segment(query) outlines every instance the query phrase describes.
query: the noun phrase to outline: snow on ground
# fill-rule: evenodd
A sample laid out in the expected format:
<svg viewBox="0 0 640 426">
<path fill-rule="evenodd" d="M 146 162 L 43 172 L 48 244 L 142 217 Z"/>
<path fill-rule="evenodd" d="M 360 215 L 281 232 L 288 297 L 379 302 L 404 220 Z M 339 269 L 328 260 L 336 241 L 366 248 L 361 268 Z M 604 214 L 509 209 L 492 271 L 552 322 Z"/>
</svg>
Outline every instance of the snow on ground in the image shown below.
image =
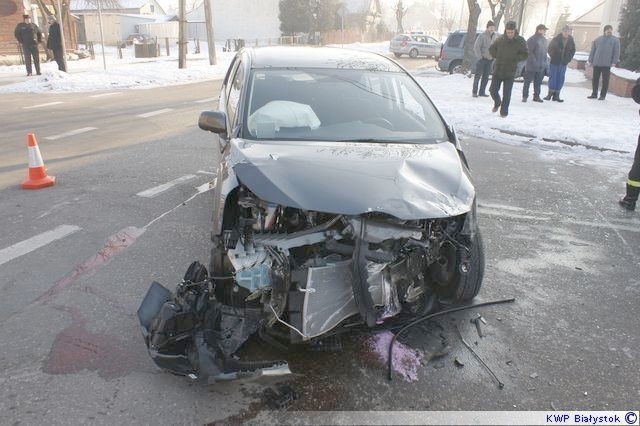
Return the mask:
<svg viewBox="0 0 640 426">
<path fill-rule="evenodd" d="M 449 123 L 453 124 L 460 133 L 510 143 L 520 143 L 531 140 L 530 137 L 514 137 L 513 134 L 533 135 L 535 143 L 550 146 L 554 144 L 545 143 L 542 138 L 579 143 L 578 144 L 634 153 L 640 128 L 640 120 L 638 116 L 638 106 L 630 99 L 608 94 L 605 101 L 586 99 L 591 90 L 584 85 L 575 85 L 584 79 L 580 71 L 569 69 L 567 73 L 567 82 L 561 93 L 564 103 L 553 102 L 535 103 L 530 99 L 525 103 L 521 102 L 523 82 L 514 83 L 508 118 L 501 118 L 498 113 L 492 113 L 493 101 L 489 98 L 471 98 L 472 79 L 459 74 L 440 77 L 417 77 L 418 82 L 422 85 Z M 542 96 L 546 95 L 547 88 L 543 85 Z"/>
<path fill-rule="evenodd" d="M 630 99 L 608 94 L 606 101 L 589 100 L 590 87 L 581 71 L 568 69 L 562 96 L 564 103 L 551 102 L 535 103 L 530 100 L 526 103 L 521 102 L 522 82 L 515 82 L 509 115 L 506 119 L 491 111 L 492 103 L 490 98 L 471 98 L 472 79 L 462 75 L 449 75 L 438 71 L 433 67 L 423 67 L 413 73 L 438 107 L 447 121 L 455 126 L 459 134 L 490 139 L 512 144 L 537 144 L 547 156 L 573 158 L 590 158 L 600 161 L 631 161 L 640 128 L 637 105 Z M 178 69 L 177 49 L 173 48 L 172 56 L 155 58 L 133 58 L 133 47 L 123 49 L 123 59 L 118 59 L 116 47 L 105 47 L 106 71 L 103 66 L 101 47 L 96 46 L 96 60 L 86 59 L 68 62 L 69 73 L 58 72 L 55 62 L 43 63 L 43 76 L 25 77 L 24 65 L 0 66 L 0 93 L 50 93 L 149 88 L 223 78 L 234 52 L 222 52 L 222 44 L 216 46 L 218 65 L 209 66 L 206 43 L 201 43 L 199 53 L 195 55 L 193 43 L 189 43 L 186 69 Z M 347 44 L 344 48 L 388 54 L 388 42 Z M 603 153 L 585 148 L 584 145 L 627 152 L 629 154 Z M 551 141 L 543 141 L 543 138 L 577 143 L 583 146 L 569 147 Z M 543 86 L 543 97 L 548 88 Z"/>
<path fill-rule="evenodd" d="M 213 66 L 209 65 L 207 43 L 200 43 L 200 54 L 192 53 L 194 49 L 193 43 L 189 43 L 185 69 L 178 69 L 177 47 L 172 47 L 171 56 L 161 56 L 157 58 L 134 58 L 133 46 L 122 49 L 123 59 L 117 58 L 117 48 L 113 46 L 105 46 L 104 61 L 100 44 L 95 46 L 95 60 L 87 59 L 68 61 L 69 73 L 59 72 L 55 62 L 41 63 L 42 76 L 20 78 L 17 83 L 0 86 L 0 93 L 18 93 L 22 92 L 41 93 L 79 92 L 92 91 L 149 88 L 223 78 L 235 52 L 222 52 L 222 44 L 218 45 L 216 51 L 217 65 Z M 15 79 L 25 75 L 25 65 L 13 65 L 11 66 L 0 66 L 0 82 L 4 79 Z M 164 54 L 164 46 L 161 46 L 161 54 Z M 106 71 L 104 66 L 106 61 Z"/>
</svg>

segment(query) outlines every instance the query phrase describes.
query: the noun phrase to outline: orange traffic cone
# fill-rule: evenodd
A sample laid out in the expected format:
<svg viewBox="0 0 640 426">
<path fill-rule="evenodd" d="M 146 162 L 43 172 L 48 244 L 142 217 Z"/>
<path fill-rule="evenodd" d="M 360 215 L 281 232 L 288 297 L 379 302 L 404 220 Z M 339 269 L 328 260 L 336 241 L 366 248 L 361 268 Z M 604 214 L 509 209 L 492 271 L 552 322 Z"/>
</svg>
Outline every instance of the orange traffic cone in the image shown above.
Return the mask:
<svg viewBox="0 0 640 426">
<path fill-rule="evenodd" d="M 28 139 L 28 150 L 29 164 L 28 177 L 22 181 L 22 188 L 27 189 L 38 189 L 55 185 L 55 177 L 47 175 L 46 171 L 37 143 L 35 135 L 32 132 L 27 135 Z"/>
</svg>

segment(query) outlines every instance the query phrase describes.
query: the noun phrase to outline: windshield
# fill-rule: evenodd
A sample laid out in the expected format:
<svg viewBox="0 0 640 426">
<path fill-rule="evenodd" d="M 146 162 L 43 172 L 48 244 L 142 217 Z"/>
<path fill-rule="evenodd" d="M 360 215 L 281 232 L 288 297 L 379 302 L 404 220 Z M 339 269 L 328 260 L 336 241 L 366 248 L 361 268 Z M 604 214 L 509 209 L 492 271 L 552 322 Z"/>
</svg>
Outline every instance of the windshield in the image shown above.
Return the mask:
<svg viewBox="0 0 640 426">
<path fill-rule="evenodd" d="M 414 81 L 405 73 L 346 69 L 258 69 L 251 73 L 243 134 L 242 138 L 258 140 L 290 140 L 437 143 L 448 139 L 445 126 L 431 103 Z"/>
</svg>

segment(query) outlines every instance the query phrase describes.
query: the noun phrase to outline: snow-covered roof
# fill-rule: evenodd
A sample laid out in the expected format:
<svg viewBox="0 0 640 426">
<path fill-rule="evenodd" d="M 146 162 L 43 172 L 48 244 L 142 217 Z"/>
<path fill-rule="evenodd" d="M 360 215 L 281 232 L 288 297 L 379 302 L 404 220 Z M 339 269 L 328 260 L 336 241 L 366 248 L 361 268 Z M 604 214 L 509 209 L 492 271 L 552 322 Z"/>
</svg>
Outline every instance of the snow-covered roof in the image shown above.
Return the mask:
<svg viewBox="0 0 640 426">
<path fill-rule="evenodd" d="M 92 1 L 88 0 L 71 0 L 70 5 L 71 10 L 86 10 L 97 9 L 97 4 L 95 0 Z M 116 0 L 119 5 L 120 5 L 119 9 L 124 9 L 141 8 L 150 1 L 148 0 Z M 115 9 L 104 2 L 103 3 L 102 7 L 108 9 Z"/>
</svg>

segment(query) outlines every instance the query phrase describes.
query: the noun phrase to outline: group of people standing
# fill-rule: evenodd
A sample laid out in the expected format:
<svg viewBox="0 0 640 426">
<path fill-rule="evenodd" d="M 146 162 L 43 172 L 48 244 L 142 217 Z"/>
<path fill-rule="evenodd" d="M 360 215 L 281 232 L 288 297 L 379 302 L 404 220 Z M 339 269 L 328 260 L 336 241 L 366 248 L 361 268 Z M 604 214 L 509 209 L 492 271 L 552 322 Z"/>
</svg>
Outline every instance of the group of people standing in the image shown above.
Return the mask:
<svg viewBox="0 0 640 426">
<path fill-rule="evenodd" d="M 516 23 L 512 21 L 506 22 L 504 35 L 496 35 L 494 21 L 488 21 L 485 31 L 477 37 L 474 47 L 474 54 L 478 57 L 472 91 L 474 97 L 489 97 L 485 92 L 490 73 L 493 79 L 489 91 L 494 103 L 493 112 L 500 111 L 500 117 L 507 117 L 513 85 L 519 62 L 526 60 L 522 96 L 522 101 L 527 102 L 531 85 L 533 83 L 533 102 L 549 101 L 564 102 L 559 96 L 564 83 L 567 66 L 575 54 L 576 50 L 575 42 L 571 34 L 571 29 L 567 24 L 549 43 L 546 37 L 547 27 L 543 24 L 537 25 L 535 34 L 526 40 L 518 34 Z M 588 98 L 604 100 L 608 91 L 611 66 L 615 66 L 619 63 L 620 45 L 619 39 L 612 35 L 612 25 L 605 25 L 603 35 L 594 40 L 587 63 L 593 66 L 592 93 Z M 549 77 L 547 96 L 540 98 L 543 78 L 547 72 Z M 598 94 L 601 79 L 602 86 Z M 502 97 L 499 95 L 502 86 Z"/>
<path fill-rule="evenodd" d="M 536 33 L 526 41 L 518 33 L 515 21 L 506 22 L 504 35 L 496 37 L 494 21 L 489 21 L 484 32 L 478 35 L 474 47 L 474 52 L 477 58 L 476 70 L 472 88 L 472 97 L 489 97 L 485 92 L 490 73 L 492 80 L 489 92 L 494 102 L 493 112 L 500 111 L 500 117 L 508 117 L 510 100 L 518 62 L 526 60 L 522 98 L 522 102 L 527 102 L 531 83 L 533 83 L 533 102 L 549 101 L 564 102 L 559 96 L 564 83 L 567 66 L 575 54 L 576 48 L 570 27 L 566 25 L 548 44 L 546 37 L 547 26 L 541 24 L 536 27 Z M 592 92 L 588 98 L 604 100 L 607 94 L 611 67 L 617 66 L 620 60 L 620 40 L 612 34 L 613 30 L 612 25 L 605 25 L 604 34 L 594 40 L 587 62 L 593 67 Z M 640 192 L 640 136 L 639 136 L 633 164 L 628 176 L 625 195 L 618 203 L 626 209 L 634 211 Z M 547 96 L 540 99 L 542 79 L 547 71 L 549 76 Z M 632 96 L 635 102 L 640 103 L 640 78 L 632 90 Z M 499 94 L 502 86 L 502 98 Z"/>
<path fill-rule="evenodd" d="M 519 62 L 526 60 L 522 98 L 523 103 L 528 101 L 530 86 L 533 82 L 533 101 L 540 102 L 544 100 L 563 101 L 560 97 L 560 92 L 563 86 L 567 66 L 575 54 L 575 43 L 571 34 L 571 29 L 567 26 L 548 43 L 546 37 L 547 26 L 541 24 L 536 27 L 536 33 L 527 40 L 518 34 L 516 23 L 512 21 L 506 22 L 504 35 L 496 36 L 494 22 L 489 21 L 484 32 L 477 37 L 474 47 L 474 52 L 478 58 L 472 92 L 473 97 L 488 96 L 485 92 L 490 73 L 493 76 L 489 92 L 494 102 L 493 112 L 500 111 L 501 118 L 508 116 L 513 85 Z M 542 81 L 547 70 L 549 64 L 549 92 L 545 98 L 540 98 Z M 502 98 L 499 94 L 502 87 Z"/>
<path fill-rule="evenodd" d="M 14 31 L 15 38 L 21 45 L 27 73 L 27 77 L 33 75 L 33 66 L 37 75 L 41 75 L 39 49 L 39 44 L 42 43 L 43 35 L 39 28 L 36 24 L 31 22 L 31 17 L 27 14 L 23 14 L 23 21 L 17 25 Z M 54 16 L 50 15 L 48 18 L 49 26 L 46 48 L 52 51 L 56 62 L 60 71 L 66 71 L 62 41 L 60 26 Z"/>
</svg>

